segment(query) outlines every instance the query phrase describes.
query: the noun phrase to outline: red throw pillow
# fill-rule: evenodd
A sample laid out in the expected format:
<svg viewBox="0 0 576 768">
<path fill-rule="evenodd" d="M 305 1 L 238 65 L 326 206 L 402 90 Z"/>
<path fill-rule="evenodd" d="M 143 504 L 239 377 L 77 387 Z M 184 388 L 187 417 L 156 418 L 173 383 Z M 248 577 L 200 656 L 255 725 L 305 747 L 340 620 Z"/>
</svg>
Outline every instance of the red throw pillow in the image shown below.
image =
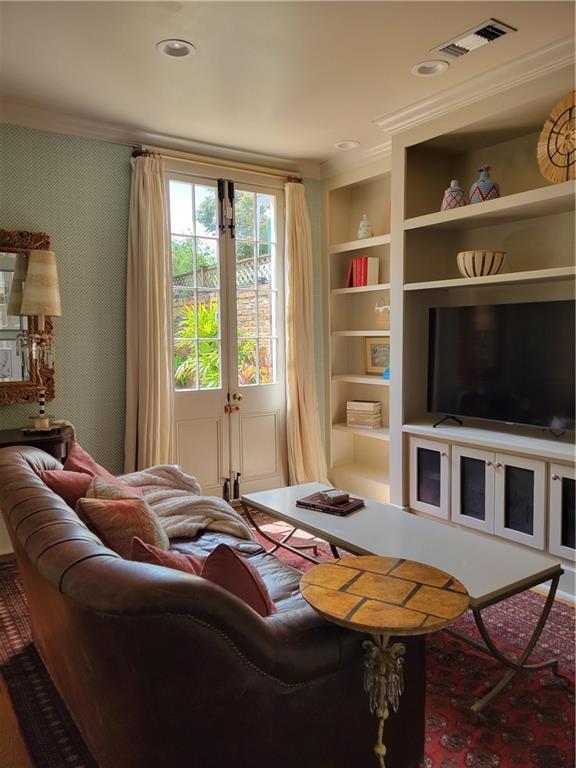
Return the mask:
<svg viewBox="0 0 576 768">
<path fill-rule="evenodd" d="M 206 557 L 190 555 L 175 551 L 165 551 L 147 543 L 135 536 L 132 540 L 130 559 L 134 561 L 162 566 L 196 575 L 200 575 Z"/>
<path fill-rule="evenodd" d="M 245 602 L 264 618 L 277 610 L 271 599 L 265 584 L 256 567 L 247 559 L 238 554 L 234 549 L 224 544 L 220 544 L 206 559 L 200 575 L 234 594 Z"/>
<path fill-rule="evenodd" d="M 78 499 L 85 496 L 89 485 L 93 478 L 87 473 L 81 472 L 58 470 L 39 470 L 38 475 L 49 488 L 57 494 L 74 510 Z"/>
<path fill-rule="evenodd" d="M 81 520 L 93 531 L 99 536 L 106 545 L 125 558 L 129 558 L 133 538 L 137 537 L 145 542 L 166 550 L 169 546 L 169 540 L 160 523 L 146 502 L 139 498 L 110 500 L 106 499 L 80 498 L 76 506 L 76 511 Z"/>
<path fill-rule="evenodd" d="M 92 477 L 98 477 L 110 484 L 122 487 L 129 488 L 126 484 L 122 483 L 119 479 L 95 461 L 88 452 L 83 449 L 78 443 L 74 441 L 69 446 L 68 454 L 63 467 L 65 471 L 86 473 Z M 144 493 L 138 488 L 130 489 L 133 493 L 142 498 Z"/>
</svg>

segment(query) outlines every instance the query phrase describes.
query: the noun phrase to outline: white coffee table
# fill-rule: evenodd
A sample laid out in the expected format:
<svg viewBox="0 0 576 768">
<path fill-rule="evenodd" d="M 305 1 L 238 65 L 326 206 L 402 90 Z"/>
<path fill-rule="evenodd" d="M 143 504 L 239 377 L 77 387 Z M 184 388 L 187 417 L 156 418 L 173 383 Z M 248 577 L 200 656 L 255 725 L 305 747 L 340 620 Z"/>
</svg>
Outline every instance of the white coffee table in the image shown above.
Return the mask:
<svg viewBox="0 0 576 768">
<path fill-rule="evenodd" d="M 557 560 L 539 552 L 520 548 L 495 537 L 417 516 L 390 505 L 367 500 L 364 507 L 344 518 L 296 506 L 296 500 L 327 487 L 314 483 L 242 495 L 241 499 L 245 512 L 255 526 L 250 510 L 258 510 L 330 542 L 336 557 L 338 546 L 356 554 L 400 558 L 421 562 L 452 574 L 466 587 L 470 596 L 470 607 L 485 645 L 456 632 L 459 637 L 475 647 L 492 655 L 508 668 L 504 676 L 491 691 L 472 706 L 473 715 L 477 716 L 521 669 L 532 670 L 550 667 L 557 673 L 559 660 L 553 659 L 534 664 L 527 662 L 547 620 L 563 570 Z M 517 660 L 505 656 L 495 645 L 481 615 L 484 609 L 516 594 L 548 581 L 552 583 L 535 631 Z M 272 550 L 282 547 L 295 551 L 285 540 L 277 541 L 258 529 L 274 545 Z"/>
</svg>

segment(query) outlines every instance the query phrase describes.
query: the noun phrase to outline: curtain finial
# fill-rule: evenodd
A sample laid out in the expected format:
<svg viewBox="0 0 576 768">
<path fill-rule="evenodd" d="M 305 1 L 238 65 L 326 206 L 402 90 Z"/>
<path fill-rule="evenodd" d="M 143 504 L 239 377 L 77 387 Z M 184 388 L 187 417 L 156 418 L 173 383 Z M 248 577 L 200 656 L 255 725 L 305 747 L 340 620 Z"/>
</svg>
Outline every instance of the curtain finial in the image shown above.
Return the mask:
<svg viewBox="0 0 576 768">
<path fill-rule="evenodd" d="M 302 178 L 298 176 L 288 176 L 287 179 L 287 183 L 302 183 Z"/>
</svg>

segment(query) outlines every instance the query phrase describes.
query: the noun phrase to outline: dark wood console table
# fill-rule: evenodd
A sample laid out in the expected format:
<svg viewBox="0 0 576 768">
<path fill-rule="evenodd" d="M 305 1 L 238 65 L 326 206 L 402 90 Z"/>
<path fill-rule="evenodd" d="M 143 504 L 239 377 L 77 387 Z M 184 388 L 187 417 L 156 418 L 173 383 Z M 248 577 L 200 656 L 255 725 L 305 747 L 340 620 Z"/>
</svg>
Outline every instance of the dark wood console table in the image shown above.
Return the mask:
<svg viewBox="0 0 576 768">
<path fill-rule="evenodd" d="M 74 435 L 74 431 L 71 427 L 68 426 L 55 429 L 45 433 L 37 432 L 24 432 L 20 429 L 0 430 L 0 448 L 10 446 L 31 446 L 40 448 L 61 461 L 64 461 L 67 455 L 68 445 L 73 439 Z"/>
</svg>

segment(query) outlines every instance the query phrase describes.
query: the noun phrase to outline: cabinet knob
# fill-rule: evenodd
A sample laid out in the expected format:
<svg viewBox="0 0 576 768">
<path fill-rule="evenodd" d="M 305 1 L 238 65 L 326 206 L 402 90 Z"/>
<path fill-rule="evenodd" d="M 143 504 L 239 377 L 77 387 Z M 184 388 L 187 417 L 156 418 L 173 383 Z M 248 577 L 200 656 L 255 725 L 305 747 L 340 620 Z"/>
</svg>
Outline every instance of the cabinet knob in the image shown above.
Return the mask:
<svg viewBox="0 0 576 768">
<path fill-rule="evenodd" d="M 486 459 L 485 465 L 489 467 L 492 466 L 493 463 L 491 461 L 487 460 Z"/>
<path fill-rule="evenodd" d="M 560 480 L 560 476 L 557 474 L 552 474 L 552 480 Z"/>
<path fill-rule="evenodd" d="M 503 466 L 501 462 L 496 462 L 495 465 L 496 468 L 502 468 L 502 466 Z"/>
<path fill-rule="evenodd" d="M 441 457 L 445 457 L 447 456 L 447 452 L 445 451 L 441 451 L 441 454 L 440 452 Z"/>
</svg>

